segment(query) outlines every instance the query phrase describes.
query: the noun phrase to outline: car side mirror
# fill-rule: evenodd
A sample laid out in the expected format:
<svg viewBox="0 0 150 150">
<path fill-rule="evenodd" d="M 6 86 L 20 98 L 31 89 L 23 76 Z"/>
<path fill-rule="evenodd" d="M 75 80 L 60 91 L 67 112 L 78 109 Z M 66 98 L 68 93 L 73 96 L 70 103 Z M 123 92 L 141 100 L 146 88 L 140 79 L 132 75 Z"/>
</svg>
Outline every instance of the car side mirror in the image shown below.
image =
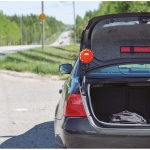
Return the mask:
<svg viewBox="0 0 150 150">
<path fill-rule="evenodd" d="M 59 69 L 60 73 L 65 74 L 70 74 L 72 70 L 72 68 L 73 68 L 71 64 L 63 64 L 59 66 Z"/>
</svg>

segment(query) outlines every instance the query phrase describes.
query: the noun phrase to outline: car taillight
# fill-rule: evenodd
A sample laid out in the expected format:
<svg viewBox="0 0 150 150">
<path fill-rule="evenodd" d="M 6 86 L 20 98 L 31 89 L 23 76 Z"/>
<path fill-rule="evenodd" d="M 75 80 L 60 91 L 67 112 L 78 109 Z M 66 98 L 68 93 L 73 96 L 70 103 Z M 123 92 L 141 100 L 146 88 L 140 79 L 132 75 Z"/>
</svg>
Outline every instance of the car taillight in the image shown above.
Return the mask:
<svg viewBox="0 0 150 150">
<path fill-rule="evenodd" d="M 77 117 L 78 116 L 82 117 L 86 117 L 86 113 L 82 102 L 81 95 L 79 94 L 73 94 L 69 95 L 69 96 L 65 103 L 64 111 L 64 115 L 67 116 Z"/>
<path fill-rule="evenodd" d="M 121 47 L 120 51 L 123 53 L 150 53 L 150 47 L 137 47 L 139 46 L 131 47 L 126 46 L 128 47 L 123 46 L 125 47 Z"/>
</svg>

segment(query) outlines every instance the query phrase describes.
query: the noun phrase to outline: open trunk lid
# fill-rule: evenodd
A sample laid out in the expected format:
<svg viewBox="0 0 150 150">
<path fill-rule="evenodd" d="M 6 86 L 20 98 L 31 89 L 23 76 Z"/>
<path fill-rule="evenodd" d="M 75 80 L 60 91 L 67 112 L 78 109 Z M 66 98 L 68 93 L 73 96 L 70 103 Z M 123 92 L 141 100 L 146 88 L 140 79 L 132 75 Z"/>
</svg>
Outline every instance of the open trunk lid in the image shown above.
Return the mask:
<svg viewBox="0 0 150 150">
<path fill-rule="evenodd" d="M 90 70 L 97 67 L 114 64 L 115 63 L 120 63 L 125 61 L 128 62 L 135 60 L 150 58 L 150 42 L 149 44 L 150 38 L 150 13 L 128 13 L 124 14 L 108 15 L 94 18 L 89 21 L 85 29 L 82 34 L 81 44 L 80 49 L 81 52 L 85 49 L 89 49 L 93 52 L 94 56 L 94 58 L 90 63 L 86 64 L 80 62 L 81 64 L 82 73 Z"/>
</svg>

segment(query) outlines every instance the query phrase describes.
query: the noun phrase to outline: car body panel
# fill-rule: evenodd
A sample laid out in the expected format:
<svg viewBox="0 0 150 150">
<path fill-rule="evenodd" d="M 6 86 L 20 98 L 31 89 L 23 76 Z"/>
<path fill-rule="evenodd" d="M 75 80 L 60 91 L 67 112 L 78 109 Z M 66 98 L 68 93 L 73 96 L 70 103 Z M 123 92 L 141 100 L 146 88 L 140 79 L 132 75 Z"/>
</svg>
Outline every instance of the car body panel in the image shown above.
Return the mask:
<svg viewBox="0 0 150 150">
<path fill-rule="evenodd" d="M 144 135 L 136 135 L 130 134 L 130 132 L 131 131 L 125 132 L 129 134 L 123 134 L 125 133 L 119 134 L 122 133 L 117 131 L 119 130 L 114 131 L 114 129 L 101 133 L 97 133 L 91 125 L 87 117 L 83 118 L 78 117 L 74 118 L 65 118 L 64 116 L 63 120 L 57 120 L 55 123 L 58 125 L 56 130 L 59 130 L 59 134 L 60 135 L 56 134 L 57 138 L 59 137 L 59 146 L 61 145 L 61 148 L 149 148 L 150 146 L 149 142 L 150 138 L 150 132 Z M 57 132 L 58 131 L 54 132 L 57 133 Z M 135 134 L 137 132 L 136 130 Z M 61 140 L 61 144 L 60 143 Z"/>
</svg>

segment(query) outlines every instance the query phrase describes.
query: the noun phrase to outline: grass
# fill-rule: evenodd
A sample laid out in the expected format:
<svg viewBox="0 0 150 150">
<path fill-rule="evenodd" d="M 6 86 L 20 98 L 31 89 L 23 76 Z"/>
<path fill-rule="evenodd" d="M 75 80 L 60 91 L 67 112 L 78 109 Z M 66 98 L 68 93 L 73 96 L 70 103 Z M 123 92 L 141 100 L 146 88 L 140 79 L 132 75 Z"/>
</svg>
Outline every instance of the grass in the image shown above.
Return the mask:
<svg viewBox="0 0 150 150">
<path fill-rule="evenodd" d="M 74 45 L 75 40 L 74 42 L 74 40 L 75 38 L 73 33 L 70 40 L 70 44 L 69 42 L 70 45 Z M 80 44 L 77 38 L 77 35 L 76 37 L 76 45 L 79 45 Z"/>
<path fill-rule="evenodd" d="M 62 32 L 57 32 L 54 37 L 53 35 L 50 41 L 46 41 L 45 44 L 48 45 L 53 44 L 51 43 L 55 42 Z"/>
<path fill-rule="evenodd" d="M 16 71 L 21 72 L 32 72 L 37 74 L 46 75 L 57 75 L 61 76 L 62 79 L 67 77 L 66 75 L 62 76 L 60 74 L 58 69 L 60 64 L 67 63 L 69 63 L 73 65 L 75 61 L 78 56 L 79 50 L 79 46 L 68 46 L 54 47 L 50 47 L 48 46 L 43 50 L 40 48 L 31 49 L 27 51 L 21 51 L 17 53 L 12 54 L 8 54 L 3 57 L 0 58 L 0 69 Z"/>
<path fill-rule="evenodd" d="M 68 44 L 73 45 L 74 45 L 74 36 L 71 36 L 70 43 Z"/>
</svg>

